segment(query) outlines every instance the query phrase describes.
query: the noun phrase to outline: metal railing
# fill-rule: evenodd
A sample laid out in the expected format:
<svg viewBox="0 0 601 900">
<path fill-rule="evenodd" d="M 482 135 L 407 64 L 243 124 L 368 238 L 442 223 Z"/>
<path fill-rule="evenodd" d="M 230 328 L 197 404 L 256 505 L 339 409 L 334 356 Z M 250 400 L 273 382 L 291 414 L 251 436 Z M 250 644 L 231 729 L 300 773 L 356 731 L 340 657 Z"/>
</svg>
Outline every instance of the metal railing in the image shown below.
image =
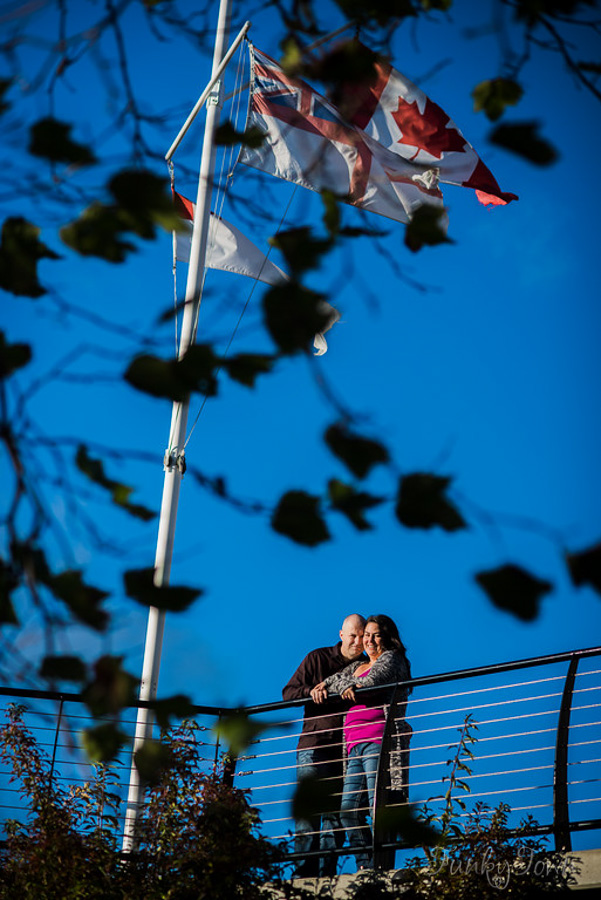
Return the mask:
<svg viewBox="0 0 601 900">
<path fill-rule="evenodd" d="M 601 648 L 594 648 L 412 679 L 411 695 L 403 718 L 412 731 L 409 751 L 402 760 L 409 773 L 409 796 L 390 794 L 386 777 L 393 750 L 385 736 L 379 757 L 374 821 L 372 825 L 374 866 L 390 868 L 395 865 L 395 853 L 403 853 L 407 844 L 379 824 L 379 810 L 395 807 L 415 813 L 427 800 L 432 810 L 442 809 L 450 760 L 453 756 L 467 715 L 477 723 L 475 757 L 464 780 L 471 789 L 460 798 L 466 803 L 465 816 L 480 802 L 493 808 L 502 802 L 510 805 L 509 826 L 514 829 L 529 814 L 537 820 L 536 833 L 549 836 L 557 850 L 599 848 L 601 823 Z M 202 763 L 209 772 L 225 750 L 213 728 L 222 716 L 240 712 L 269 726 L 226 771 L 233 784 L 248 791 L 251 804 L 260 811 L 263 833 L 274 841 L 286 841 L 288 861 L 300 864 L 294 845 L 295 824 L 291 817 L 291 801 L 296 789 L 296 747 L 303 720 L 304 701 L 268 703 L 237 710 L 204 706 L 194 707 L 202 741 Z M 63 784 L 83 783 L 91 778 L 90 764 L 78 744 L 80 729 L 95 724 L 78 694 L 57 693 L 0 688 L 3 701 L 27 704 L 26 723 L 51 762 L 54 779 Z M 26 816 L 17 784 L 11 781 L 6 767 L 0 768 L 0 821 Z M 113 770 L 121 786 L 123 818 L 130 760 L 125 752 L 115 762 Z M 337 846 L 332 852 L 343 867 L 353 852 L 342 843 L 346 834 L 339 823 L 334 829 Z M 133 735 L 136 711 L 133 707 L 119 726 Z M 323 850 L 313 849 L 302 858 L 323 856 Z M 334 797 L 340 801 L 344 789 L 337 783 Z M 359 809 L 368 818 L 372 813 L 365 802 Z M 338 741 L 342 757 L 343 736 Z"/>
</svg>

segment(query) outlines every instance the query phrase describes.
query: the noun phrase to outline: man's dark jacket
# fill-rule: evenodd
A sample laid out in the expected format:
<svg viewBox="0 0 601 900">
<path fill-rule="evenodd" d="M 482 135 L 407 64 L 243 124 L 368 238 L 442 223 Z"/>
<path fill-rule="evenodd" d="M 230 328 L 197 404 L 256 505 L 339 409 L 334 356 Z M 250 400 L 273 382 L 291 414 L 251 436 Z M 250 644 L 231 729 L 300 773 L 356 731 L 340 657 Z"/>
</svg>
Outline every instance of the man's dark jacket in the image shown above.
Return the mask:
<svg viewBox="0 0 601 900">
<path fill-rule="evenodd" d="M 298 750 L 331 746 L 334 758 L 342 757 L 342 729 L 344 714 L 350 705 L 346 702 L 328 701 L 327 705 L 318 705 L 309 699 L 304 708 L 304 721 L 298 744 Z M 324 647 L 313 650 L 304 658 L 296 671 L 282 691 L 283 699 L 288 701 L 309 698 L 311 689 L 326 678 L 344 668 L 350 662 L 341 654 L 341 642 L 332 647 Z"/>
</svg>

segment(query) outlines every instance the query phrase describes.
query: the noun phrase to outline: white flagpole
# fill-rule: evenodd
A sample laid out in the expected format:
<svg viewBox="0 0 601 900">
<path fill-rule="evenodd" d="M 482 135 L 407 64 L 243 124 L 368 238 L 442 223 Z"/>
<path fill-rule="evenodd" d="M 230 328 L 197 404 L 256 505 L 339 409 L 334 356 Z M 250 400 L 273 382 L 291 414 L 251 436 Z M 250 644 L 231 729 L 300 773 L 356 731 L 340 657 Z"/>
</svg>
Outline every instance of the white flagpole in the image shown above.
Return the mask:
<svg viewBox="0 0 601 900">
<path fill-rule="evenodd" d="M 210 217 L 211 195 L 214 172 L 215 154 L 214 134 L 219 121 L 223 92 L 221 83 L 217 83 L 208 100 L 205 130 L 200 166 L 198 188 L 186 289 L 179 353 L 180 360 L 194 342 L 197 316 L 201 300 L 202 286 Z M 180 486 L 185 468 L 184 447 L 189 405 L 187 400 L 173 404 L 168 448 L 164 460 L 164 484 L 156 550 L 154 584 L 165 587 L 169 582 Z M 142 675 L 139 697 L 141 701 L 150 701 L 156 698 L 165 618 L 165 612 L 151 606 L 149 610 Z M 132 755 L 129 788 L 122 847 L 125 853 L 134 849 L 136 818 L 143 800 L 143 787 Z M 219 14 L 212 67 L 212 78 L 216 75 L 224 56 L 229 27 L 231 0 L 220 0 Z M 153 720 L 151 710 L 139 708 L 133 750 L 133 755 L 151 735 Z"/>
</svg>

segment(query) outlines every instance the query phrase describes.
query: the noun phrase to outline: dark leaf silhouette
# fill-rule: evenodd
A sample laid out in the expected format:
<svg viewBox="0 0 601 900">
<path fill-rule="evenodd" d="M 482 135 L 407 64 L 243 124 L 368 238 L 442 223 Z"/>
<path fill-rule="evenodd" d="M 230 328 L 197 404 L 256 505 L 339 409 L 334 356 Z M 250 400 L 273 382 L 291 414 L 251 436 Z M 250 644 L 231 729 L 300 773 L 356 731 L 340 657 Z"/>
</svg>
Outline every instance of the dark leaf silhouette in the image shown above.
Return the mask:
<svg viewBox="0 0 601 900">
<path fill-rule="evenodd" d="M 487 594 L 495 606 L 512 613 L 523 621 L 531 621 L 538 617 L 541 597 L 552 590 L 552 583 L 536 578 L 517 565 L 508 564 L 496 569 L 476 574 L 475 579 Z"/>
<path fill-rule="evenodd" d="M 491 142 L 524 158 L 537 165 L 544 166 L 549 165 L 556 161 L 558 155 L 556 149 L 545 139 L 538 134 L 539 122 L 519 122 L 500 125 L 490 134 L 489 138 Z"/>
<path fill-rule="evenodd" d="M 239 144 L 254 149 L 259 148 L 263 143 L 265 139 L 264 133 L 254 125 L 242 132 L 237 131 L 231 122 L 227 121 L 219 125 L 215 134 L 215 141 L 217 145 L 227 146 Z"/>
<path fill-rule="evenodd" d="M 577 586 L 588 585 L 601 594 L 601 543 L 578 553 L 567 555 L 566 559 L 572 581 Z"/>
<path fill-rule="evenodd" d="M 401 478 L 396 507 L 396 515 L 401 524 L 411 528 L 428 529 L 437 526 L 448 532 L 452 532 L 467 527 L 466 523 L 461 515 L 445 495 L 452 480 L 448 477 L 437 476 L 426 473 L 414 473 Z"/>
<path fill-rule="evenodd" d="M 305 350 L 312 344 L 315 334 L 322 332 L 327 325 L 331 314 L 319 307 L 325 297 L 294 283 L 273 287 L 263 296 L 263 308 L 266 326 L 275 343 L 284 354 L 292 354 Z"/>
<path fill-rule="evenodd" d="M 114 759 L 122 748 L 129 740 L 128 736 L 112 723 L 105 723 L 82 731 L 82 744 L 91 762 L 100 763 L 107 763 Z"/>
<path fill-rule="evenodd" d="M 416 210 L 405 229 L 404 244 L 413 252 L 418 252 L 425 245 L 433 246 L 443 243 L 454 243 L 447 235 L 444 226 L 445 210 L 429 205 L 423 205 Z"/>
<path fill-rule="evenodd" d="M 180 587 L 168 585 L 159 587 L 154 584 L 154 568 L 145 568 L 144 569 L 130 570 L 124 573 L 124 584 L 127 595 L 141 604 L 175 612 L 179 612 L 185 610 L 204 592 L 200 589 L 196 589 L 185 586 Z"/>
<path fill-rule="evenodd" d="M 82 693 L 82 699 L 94 717 L 102 717 L 116 714 L 125 707 L 135 704 L 138 680 L 122 668 L 123 657 L 106 655 L 99 658 L 94 664 L 94 674 Z"/>
<path fill-rule="evenodd" d="M 192 345 L 181 360 L 164 360 L 150 354 L 141 354 L 134 359 L 126 371 L 124 377 L 129 384 L 141 391 L 156 397 L 182 402 L 195 390 L 206 396 L 215 396 L 217 392 L 216 371 L 219 365 L 219 360 L 208 345 Z"/>
<path fill-rule="evenodd" d="M 37 267 L 39 260 L 46 258 L 56 260 L 61 257 L 39 240 L 40 229 L 22 217 L 8 217 L 3 224 L 0 247 L 0 288 L 14 294 L 34 298 L 42 296 L 46 291 L 38 280 Z"/>
<path fill-rule="evenodd" d="M 145 170 L 123 170 L 115 175 L 108 184 L 108 189 L 114 200 L 114 204 L 105 205 L 97 202 L 89 206 L 78 218 L 61 229 L 60 236 L 64 243 L 83 256 L 94 256 L 113 263 L 123 262 L 129 253 L 136 251 L 136 246 L 126 235 L 130 233 L 147 240 L 155 238 L 157 225 L 166 230 L 182 227 L 167 187 L 167 181 Z"/>
<path fill-rule="evenodd" d="M 19 580 L 15 573 L 13 566 L 7 565 L 6 561 L 0 558 L 0 624 L 19 625 L 18 621 L 11 598 L 11 594 L 19 584 Z"/>
<path fill-rule="evenodd" d="M 354 475 L 359 478 L 364 478 L 376 464 L 386 464 L 389 460 L 389 454 L 387 449 L 378 442 L 353 433 L 343 424 L 334 424 L 326 430 L 324 437 L 326 443 L 334 455 L 341 460 Z"/>
<path fill-rule="evenodd" d="M 322 258 L 332 247 L 331 239 L 326 240 L 313 237 L 311 227 L 299 227 L 280 232 L 274 237 L 270 238 L 269 243 L 283 254 L 286 261 L 288 271 L 295 275 L 299 275 L 304 272 L 318 267 Z"/>
<path fill-rule="evenodd" d="M 376 497 L 365 492 L 358 492 L 353 487 L 333 478 L 328 484 L 329 495 L 332 508 L 345 515 L 358 531 L 369 530 L 373 527 L 365 517 L 365 512 L 383 502 L 382 498 Z"/>
<path fill-rule="evenodd" d="M 380 26 L 384 26 L 390 23 L 391 18 L 400 19 L 417 16 L 412 0 L 362 0 L 336 0 L 336 4 L 346 20 L 364 24 L 375 23 Z"/>
<path fill-rule="evenodd" d="M 523 96 L 523 90 L 519 84 L 511 79 L 501 78 L 496 78 L 481 82 L 473 89 L 472 94 L 475 112 L 484 111 L 490 121 L 496 121 L 502 116 L 507 106 L 517 104 Z"/>
<path fill-rule="evenodd" d="M 181 226 L 181 221 L 174 206 L 172 197 L 167 180 L 147 170 L 132 169 L 119 171 L 109 182 L 108 188 L 116 203 L 125 229 L 130 230 L 145 239 L 153 239 L 156 234 L 156 225 L 168 231 Z"/>
<path fill-rule="evenodd" d="M 274 357 L 262 354 L 241 353 L 233 357 L 224 360 L 223 365 L 231 378 L 248 387 L 254 387 L 257 376 L 270 372 L 274 364 Z"/>
<path fill-rule="evenodd" d="M 108 596 L 107 592 L 85 583 L 80 570 L 67 570 L 60 573 L 52 575 L 45 581 L 47 585 L 57 598 L 61 599 L 76 618 L 97 631 L 104 631 L 109 623 L 109 614 L 100 607 L 100 603 Z"/>
<path fill-rule="evenodd" d="M 0 380 L 8 377 L 15 371 L 29 363 L 31 359 L 31 349 L 29 345 L 22 343 L 8 344 L 5 339 L 4 332 L 0 331 Z"/>
<path fill-rule="evenodd" d="M 159 700 L 155 700 L 152 705 L 153 714 L 160 728 L 167 729 L 170 725 L 173 718 L 181 720 L 194 714 L 195 708 L 188 697 L 184 695 L 175 695 Z"/>
<path fill-rule="evenodd" d="M 10 104 L 6 101 L 5 97 L 9 90 L 12 84 L 12 80 L 3 78 L 0 78 L 0 115 L 7 111 L 10 108 Z"/>
<path fill-rule="evenodd" d="M 29 151 L 32 155 L 45 158 L 52 162 L 59 162 L 78 165 L 89 165 L 95 163 L 96 159 L 90 148 L 74 141 L 70 138 L 71 126 L 52 117 L 46 117 L 31 125 Z"/>
<path fill-rule="evenodd" d="M 394 805 L 394 799 L 391 797 L 391 805 L 380 808 L 377 814 L 378 827 L 387 833 L 398 835 L 410 846 L 434 846 L 440 841 L 440 833 L 426 824 L 423 819 L 413 814 L 411 809 L 404 805 Z"/>
<path fill-rule="evenodd" d="M 330 539 L 328 529 L 319 512 L 319 498 L 302 491 L 298 490 L 288 492 L 282 496 L 272 517 L 271 526 L 275 531 L 288 537 L 297 543 L 308 546 L 314 546 Z"/>
<path fill-rule="evenodd" d="M 87 677 L 87 671 L 85 663 L 78 657 L 70 655 L 46 655 L 43 660 L 40 669 L 40 676 L 51 681 L 61 681 L 84 682 Z"/>
<path fill-rule="evenodd" d="M 164 771 L 172 766 L 173 758 L 172 754 L 168 746 L 162 743 L 148 740 L 134 754 L 135 764 L 143 783 L 150 785 L 157 784 L 160 780 Z"/>
<path fill-rule="evenodd" d="M 300 778 L 292 799 L 292 816 L 297 821 L 310 822 L 325 812 L 334 812 L 339 809 L 340 799 L 336 795 L 336 784 L 314 775 L 307 775 Z"/>
<path fill-rule="evenodd" d="M 134 517 L 150 522 L 157 514 L 143 506 L 131 503 L 129 498 L 134 489 L 121 483 L 108 478 L 105 474 L 102 461 L 89 456 L 87 449 L 84 445 L 80 445 L 76 455 L 76 464 L 79 470 L 95 483 L 109 491 L 114 503 L 122 508 Z"/>
<path fill-rule="evenodd" d="M 82 256 L 91 256 L 100 258 L 112 263 L 120 263 L 124 261 L 129 253 L 136 252 L 136 246 L 132 241 L 124 238 L 123 233 L 127 230 L 122 216 L 116 208 L 105 206 L 99 203 L 94 203 L 84 210 L 76 220 L 62 227 L 59 232 L 62 241 Z"/>
</svg>

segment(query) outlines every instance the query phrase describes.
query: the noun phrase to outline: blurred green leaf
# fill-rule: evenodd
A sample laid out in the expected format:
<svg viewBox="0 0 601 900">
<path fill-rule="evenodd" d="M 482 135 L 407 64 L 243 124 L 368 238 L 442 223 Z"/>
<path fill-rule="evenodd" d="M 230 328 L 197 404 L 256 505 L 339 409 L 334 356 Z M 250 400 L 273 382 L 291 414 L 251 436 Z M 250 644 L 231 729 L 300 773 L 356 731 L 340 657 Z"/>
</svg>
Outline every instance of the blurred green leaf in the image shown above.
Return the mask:
<svg viewBox="0 0 601 900">
<path fill-rule="evenodd" d="M 286 493 L 282 496 L 272 516 L 271 527 L 277 532 L 288 537 L 297 543 L 307 546 L 315 546 L 330 539 L 330 535 L 326 525 L 319 511 L 320 499 L 303 491 L 293 491 Z"/>
<path fill-rule="evenodd" d="M 94 664 L 93 671 L 93 677 L 88 683 L 82 693 L 82 699 L 94 717 L 99 717 L 117 714 L 125 707 L 136 704 L 136 692 L 139 681 L 122 668 L 123 657 L 106 655 L 99 658 Z"/>
<path fill-rule="evenodd" d="M 520 567 L 512 564 L 508 564 L 496 569 L 477 573 L 475 579 L 496 607 L 511 613 L 523 621 L 532 621 L 538 616 L 540 609 L 540 601 L 543 596 L 551 591 L 553 586 L 550 582 L 536 578 Z"/>
<path fill-rule="evenodd" d="M 224 359 L 223 365 L 231 379 L 249 387 L 254 387 L 256 379 L 259 375 L 269 373 L 272 369 L 275 362 L 274 357 L 262 354 L 239 353 L 235 356 Z"/>
<path fill-rule="evenodd" d="M 109 622 L 109 616 L 107 612 L 100 608 L 100 603 L 108 596 L 107 592 L 85 583 L 80 570 L 68 570 L 52 575 L 45 581 L 47 585 L 57 598 L 63 601 L 75 617 L 95 630 L 104 632 Z"/>
<path fill-rule="evenodd" d="M 40 669 L 40 676 L 51 681 L 61 681 L 84 682 L 87 677 L 87 671 L 85 663 L 78 657 L 70 655 L 46 655 L 42 661 Z"/>
<path fill-rule="evenodd" d="M 567 555 L 566 560 L 572 581 L 575 586 L 579 587 L 583 585 L 588 585 L 601 594 L 601 543 L 600 543 L 588 549 L 577 553 Z"/>
<path fill-rule="evenodd" d="M 129 740 L 128 736 L 111 723 L 107 723 L 86 729 L 82 733 L 82 745 L 92 763 L 106 763 L 114 759 Z"/>
<path fill-rule="evenodd" d="M 174 612 L 180 612 L 186 610 L 198 597 L 202 596 L 203 591 L 185 586 L 177 587 L 169 585 L 158 587 L 154 584 L 154 568 L 148 568 L 126 571 L 123 576 L 126 594 L 140 604 Z"/>
<path fill-rule="evenodd" d="M 213 728 L 220 741 L 228 745 L 228 753 L 236 758 L 261 734 L 271 728 L 275 727 L 274 723 L 265 723 L 249 717 L 243 713 L 238 713 L 221 718 Z"/>
<path fill-rule="evenodd" d="M 263 309 L 266 326 L 272 338 L 283 354 L 293 354 L 308 348 L 312 344 L 315 334 L 323 331 L 329 322 L 330 312 L 322 303 L 324 296 L 294 283 L 273 287 L 263 295 Z"/>
<path fill-rule="evenodd" d="M 386 464 L 389 460 L 389 454 L 387 449 L 380 443 L 353 433 L 343 424 L 338 423 L 331 426 L 325 432 L 324 439 L 327 445 L 335 456 L 342 461 L 357 478 L 364 478 L 376 464 Z"/>
<path fill-rule="evenodd" d="M 155 238 L 157 225 L 168 231 L 181 228 L 181 221 L 174 206 L 171 195 L 167 190 L 168 182 L 147 170 L 121 170 L 109 181 L 108 189 L 116 204 L 106 205 L 96 202 L 83 211 L 78 218 L 61 229 L 60 236 L 64 243 L 83 256 L 94 256 L 113 263 L 123 262 L 129 253 L 136 252 L 137 246 L 124 236 L 129 232 L 147 240 Z"/>
<path fill-rule="evenodd" d="M 136 252 L 137 248 L 131 241 L 123 238 L 123 234 L 126 229 L 123 219 L 118 209 L 97 203 L 93 203 L 74 221 L 62 227 L 59 232 L 62 242 L 83 256 L 92 256 L 100 258 L 112 263 L 120 263 L 124 261 L 129 253 Z"/>
<path fill-rule="evenodd" d="M 338 199 L 333 192 L 325 189 L 321 191 L 321 197 L 324 209 L 322 218 L 324 225 L 329 233 L 332 237 L 339 233 L 340 225 L 340 212 L 338 203 Z"/>
<path fill-rule="evenodd" d="M 153 785 L 159 783 L 165 770 L 169 768 L 174 762 L 173 755 L 169 747 L 159 742 L 153 741 L 146 741 L 134 754 L 135 764 L 141 779 L 144 784 Z"/>
<path fill-rule="evenodd" d="M 159 700 L 155 700 L 152 705 L 153 714 L 160 728 L 165 729 L 169 728 L 172 718 L 181 720 L 194 714 L 195 708 L 188 697 L 180 694 Z"/>
<path fill-rule="evenodd" d="M 496 78 L 481 82 L 473 88 L 472 95 L 474 102 L 474 108 L 476 112 L 484 111 L 489 120 L 496 121 L 502 116 L 507 106 L 517 104 L 523 96 L 523 89 L 518 83 L 510 79 L 502 78 Z"/>
<path fill-rule="evenodd" d="M 181 219 L 177 213 L 167 179 L 157 176 L 153 172 L 142 169 L 121 170 L 110 179 L 108 187 L 118 206 L 118 210 L 124 229 L 129 230 L 146 239 L 154 239 L 157 225 L 167 231 L 181 227 Z"/>
<path fill-rule="evenodd" d="M 39 260 L 46 258 L 56 260 L 61 258 L 38 239 L 41 229 L 21 217 L 9 217 L 3 222 L 0 247 L 0 288 L 15 295 L 37 298 L 47 292 L 38 281 L 37 265 Z"/>
<path fill-rule="evenodd" d="M 405 526 L 411 528 L 428 529 L 437 526 L 448 532 L 451 532 L 468 527 L 464 519 L 444 494 L 451 483 L 451 478 L 432 475 L 427 473 L 414 473 L 401 478 L 395 512 L 398 519 Z"/>
<path fill-rule="evenodd" d="M 105 474 L 102 461 L 91 457 L 84 445 L 80 445 L 77 450 L 76 461 L 77 468 L 95 483 L 109 491 L 114 503 L 122 508 L 131 515 L 144 521 L 149 521 L 156 517 L 156 513 L 140 505 L 130 503 L 129 498 L 134 489 L 121 483 L 108 478 Z"/>
<path fill-rule="evenodd" d="M 556 149 L 545 139 L 537 133 L 540 126 L 538 122 L 522 122 L 518 123 L 507 123 L 499 126 L 490 134 L 489 139 L 492 143 L 518 155 L 537 165 L 544 166 L 554 163 L 558 157 Z"/>
<path fill-rule="evenodd" d="M 331 504 L 333 508 L 347 517 L 357 530 L 363 531 L 369 530 L 373 527 L 365 517 L 364 512 L 382 503 L 384 498 L 374 496 L 364 492 L 358 492 L 351 486 L 333 478 L 328 484 L 328 490 Z"/>
<path fill-rule="evenodd" d="M 261 147 L 265 140 L 265 133 L 256 126 L 251 126 L 244 131 L 240 132 L 236 130 L 230 121 L 226 121 L 219 125 L 215 134 L 215 141 L 217 145 L 228 146 L 239 144 L 254 149 Z"/>
<path fill-rule="evenodd" d="M 443 243 L 455 243 L 447 236 L 444 225 L 444 220 L 446 216 L 446 210 L 429 205 L 423 205 L 416 209 L 410 221 L 405 229 L 404 244 L 413 252 L 418 252 L 424 245 L 433 246 Z"/>
<path fill-rule="evenodd" d="M 29 152 L 35 156 L 45 158 L 52 162 L 60 162 L 77 165 L 89 165 L 95 163 L 96 159 L 89 147 L 73 141 L 70 137 L 72 126 L 51 117 L 46 117 L 34 123 L 30 129 L 30 135 Z"/>
<path fill-rule="evenodd" d="M 26 365 L 30 362 L 32 356 L 31 351 L 31 347 L 27 344 L 22 343 L 8 344 L 5 339 L 4 332 L 0 330 L 0 380 L 10 376 L 13 372 Z"/>
</svg>

